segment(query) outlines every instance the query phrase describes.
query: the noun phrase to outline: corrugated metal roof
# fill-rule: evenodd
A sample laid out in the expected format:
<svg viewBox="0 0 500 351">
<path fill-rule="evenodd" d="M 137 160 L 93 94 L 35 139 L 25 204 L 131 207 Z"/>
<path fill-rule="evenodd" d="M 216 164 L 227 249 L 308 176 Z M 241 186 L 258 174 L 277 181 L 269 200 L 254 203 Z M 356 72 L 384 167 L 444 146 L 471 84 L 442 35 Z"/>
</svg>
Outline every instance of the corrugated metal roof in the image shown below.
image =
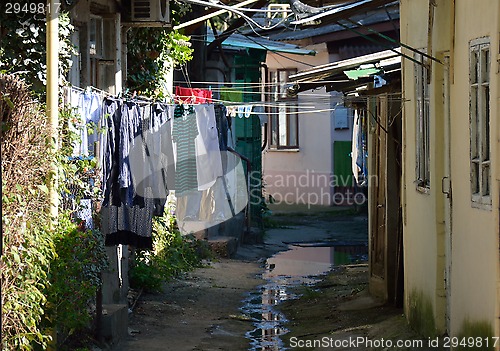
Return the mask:
<svg viewBox="0 0 500 351">
<path fill-rule="evenodd" d="M 268 34 L 269 39 L 274 40 L 299 40 L 328 34 L 338 32 L 345 31 L 345 28 L 337 24 L 320 25 L 320 26 L 303 27 L 299 30 L 292 31 L 290 30 L 278 33 Z M 367 26 L 383 22 L 389 21 L 388 14 L 391 20 L 399 21 L 399 7 L 398 5 L 387 8 L 387 12 L 378 10 L 379 11 L 372 11 L 351 17 L 351 20 L 355 21 Z M 354 27 L 353 25 L 349 27 Z"/>
<path fill-rule="evenodd" d="M 391 50 L 387 50 L 367 55 L 360 56 L 354 58 L 323 65 L 307 70 L 302 71 L 289 77 L 290 81 L 299 82 L 316 82 L 332 76 L 339 73 L 359 67 L 360 65 L 372 63 L 379 63 L 379 66 L 390 65 L 397 64 L 401 60 L 399 55 L 400 51 L 400 48 L 396 48 L 395 52 Z"/>
<path fill-rule="evenodd" d="M 361 12 L 370 10 L 395 2 L 394 0 L 360 0 L 348 3 L 343 6 L 337 6 L 331 9 L 323 11 L 319 13 L 309 16 L 298 19 L 300 20 L 293 21 L 289 24 L 296 25 L 301 25 L 319 20 L 323 23 L 330 23 L 338 21 L 347 18 L 349 18 Z"/>
<path fill-rule="evenodd" d="M 315 55 L 316 53 L 314 50 L 304 49 L 296 45 L 255 37 L 250 38 L 240 34 L 232 34 L 229 38 L 225 39 L 223 43 L 223 47 L 246 48 L 258 49 L 263 50 L 274 52 L 287 53 L 301 55 Z M 210 33 L 207 36 L 207 42 L 211 43 L 214 39 L 214 35 Z"/>
</svg>

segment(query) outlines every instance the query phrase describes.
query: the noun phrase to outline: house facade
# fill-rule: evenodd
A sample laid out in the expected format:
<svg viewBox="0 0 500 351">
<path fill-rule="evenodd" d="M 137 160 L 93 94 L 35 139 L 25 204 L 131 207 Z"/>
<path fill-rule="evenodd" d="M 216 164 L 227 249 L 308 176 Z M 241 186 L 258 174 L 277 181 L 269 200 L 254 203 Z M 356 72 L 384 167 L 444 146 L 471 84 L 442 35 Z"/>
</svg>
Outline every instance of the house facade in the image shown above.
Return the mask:
<svg viewBox="0 0 500 351">
<path fill-rule="evenodd" d="M 403 158 L 402 197 L 404 240 L 405 310 L 409 323 L 426 335 L 447 333 L 451 336 L 499 336 L 499 330 L 499 201 L 499 138 L 498 131 L 499 63 L 497 59 L 499 48 L 500 3 L 496 1 L 440 0 L 429 1 L 400 0 L 401 39 L 403 43 L 419 50 L 419 53 L 403 48 L 403 53 L 414 59 L 403 59 Z"/>
<path fill-rule="evenodd" d="M 316 56 L 297 59 L 286 55 L 268 52 L 266 63 L 269 73 L 269 81 L 274 90 L 268 96 L 268 100 L 272 107 L 266 132 L 268 141 L 263 156 L 263 175 L 266 193 L 271 202 L 290 204 L 301 204 L 309 206 L 361 205 L 367 200 L 367 194 L 357 187 L 352 175 L 351 143 L 355 109 L 345 104 L 342 89 L 337 86 L 329 88 L 338 81 L 328 83 L 325 76 L 322 83 L 318 83 L 316 78 L 310 81 L 305 80 L 301 81 L 298 94 L 286 94 L 286 88 L 295 83 L 290 77 L 300 72 L 318 70 L 338 62 L 387 49 L 392 43 L 381 43 L 374 34 L 362 29 L 348 27 L 340 23 L 329 23 L 325 20 L 325 24 L 305 26 L 299 31 L 282 31 L 268 36 L 273 39 L 293 43 L 317 52 Z M 391 4 L 384 8 L 368 8 L 352 17 L 352 21 L 359 21 L 397 40 L 399 11 L 397 4 Z M 344 76 L 339 79 L 344 82 L 349 79 Z"/>
<path fill-rule="evenodd" d="M 331 61 L 325 43 L 307 46 L 318 53 L 312 57 L 301 57 L 300 62 L 294 57 L 269 52 L 266 60 L 270 90 L 266 100 L 270 103 L 267 130 L 267 143 L 263 155 L 263 176 L 265 191 L 270 202 L 291 204 L 328 205 L 332 204 L 333 188 L 332 182 L 333 168 L 333 147 L 334 133 L 338 134 L 336 139 L 350 143 L 352 119 L 348 121 L 347 110 L 336 105 L 340 100 L 335 98 L 335 93 L 326 92 L 324 87 L 301 93 L 294 97 L 288 97 L 286 90 L 289 83 L 289 76 L 312 66 L 319 66 Z M 336 110 L 339 115 L 341 109 L 344 117 L 342 128 L 335 129 L 333 116 Z"/>
</svg>

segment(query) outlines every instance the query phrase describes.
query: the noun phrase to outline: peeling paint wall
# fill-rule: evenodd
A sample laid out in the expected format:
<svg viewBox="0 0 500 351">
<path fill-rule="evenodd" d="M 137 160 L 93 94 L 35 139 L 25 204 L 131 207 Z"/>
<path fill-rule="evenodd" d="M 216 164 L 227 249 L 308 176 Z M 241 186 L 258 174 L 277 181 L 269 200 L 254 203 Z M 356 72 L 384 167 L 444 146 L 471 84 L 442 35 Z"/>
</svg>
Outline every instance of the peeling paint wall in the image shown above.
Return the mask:
<svg viewBox="0 0 500 351">
<path fill-rule="evenodd" d="M 498 334 L 498 299 L 499 254 L 498 181 L 500 177 L 498 145 L 500 127 L 498 123 L 498 91 L 499 15 L 500 3 L 496 0 L 436 0 L 431 39 L 429 43 L 427 25 L 429 16 L 428 1 L 412 0 L 401 0 L 401 41 L 415 48 L 424 49 L 443 61 L 448 54 L 450 58 L 449 94 L 450 152 L 451 174 L 447 173 L 446 160 L 446 112 L 444 84 L 447 68 L 438 63 L 432 63 L 430 86 L 430 189 L 419 191 L 415 184 L 416 152 L 416 116 L 414 63 L 403 59 L 403 89 L 405 96 L 403 135 L 403 204 L 406 312 L 409 321 L 415 323 L 414 315 L 431 318 L 427 311 L 431 305 L 436 333 L 448 333 L 454 336 L 470 331 L 479 332 L 485 328 L 471 328 L 467 321 L 482 321 Z M 491 206 L 478 207 L 471 202 L 471 177 L 469 111 L 470 92 L 469 71 L 469 53 L 471 40 L 489 36 L 491 57 L 490 76 L 490 100 Z M 448 175 L 451 179 L 452 202 L 451 223 L 451 241 L 447 237 L 446 195 L 442 192 L 449 189 Z M 444 273 L 451 262 L 451 272 L 448 276 Z M 404 50 L 407 55 L 412 55 L 412 51 Z"/>
</svg>

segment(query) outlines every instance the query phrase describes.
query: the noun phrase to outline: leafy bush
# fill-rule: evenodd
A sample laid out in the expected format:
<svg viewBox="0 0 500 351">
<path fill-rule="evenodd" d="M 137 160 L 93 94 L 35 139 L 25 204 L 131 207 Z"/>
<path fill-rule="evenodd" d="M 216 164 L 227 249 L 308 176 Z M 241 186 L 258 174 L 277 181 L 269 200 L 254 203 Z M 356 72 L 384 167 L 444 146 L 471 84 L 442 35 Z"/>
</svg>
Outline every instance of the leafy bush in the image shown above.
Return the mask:
<svg viewBox="0 0 500 351">
<path fill-rule="evenodd" d="M 163 283 L 174 277 L 178 276 L 182 273 L 193 269 L 201 265 L 202 259 L 210 256 L 210 251 L 206 242 L 198 240 L 193 235 L 182 236 L 180 232 L 175 225 L 175 219 L 173 215 L 167 212 L 163 217 L 154 218 L 153 227 L 153 238 L 154 250 L 151 252 L 143 250 L 136 251 L 133 264 L 129 274 L 131 287 L 136 288 L 142 288 L 148 291 L 160 291 Z"/>
<path fill-rule="evenodd" d="M 44 312 L 45 297 L 43 292 L 48 284 L 47 272 L 51 260 L 55 254 L 50 231 L 46 228 L 48 223 L 45 179 L 50 161 L 45 140 L 49 134 L 42 108 L 34 102 L 27 85 L 17 78 L 0 74 L 0 101 L 2 168 L 2 198 L 3 254 L 0 259 L 2 318 L 1 347 L 6 350 L 31 350 L 34 343 L 45 345 L 50 339 L 38 326 Z"/>
<path fill-rule="evenodd" d="M 35 13 L 22 11 L 18 14 L 6 13 L 3 3 L 0 15 L 0 72 L 7 73 L 14 73 L 20 78 L 29 83 L 33 90 L 45 91 L 46 77 L 46 17 L 44 12 L 39 10 L 47 2 L 43 0 L 18 0 L 17 2 L 22 7 L 26 4 L 28 8 L 36 4 L 38 9 Z M 68 13 L 60 13 L 59 18 L 59 60 L 60 78 L 64 80 L 64 74 L 70 69 L 72 62 L 71 55 L 75 52 L 70 40 L 71 34 L 73 30 Z"/>
<path fill-rule="evenodd" d="M 49 131 L 42 107 L 34 101 L 27 86 L 17 78 L 0 74 L 0 113 L 2 132 L 2 196 L 3 254 L 0 259 L 2 316 L 2 350 L 32 350 L 35 344 L 45 348 L 51 337 L 40 321 L 44 315 L 44 326 L 58 325 L 61 342 L 79 328 L 87 328 L 91 315 L 88 305 L 100 284 L 99 273 L 105 266 L 105 254 L 101 234 L 97 231 L 80 231 L 77 224 L 71 222 L 69 213 L 63 214 L 55 233 L 48 228 L 49 223 L 46 178 L 53 154 L 48 151 L 47 142 Z M 98 196 L 95 189 L 82 180 L 82 174 L 95 166 L 88 161 L 68 162 L 68 140 L 72 139 L 65 127 L 70 114 L 62 115 L 61 120 L 60 136 L 64 141 L 57 157 L 61 179 L 61 193 L 68 193 L 70 184 L 76 200 L 84 195 Z"/>
<path fill-rule="evenodd" d="M 172 69 L 171 64 L 182 65 L 186 63 L 192 59 L 193 50 L 190 46 L 189 37 L 183 35 L 176 31 L 170 31 L 164 28 L 132 28 L 128 33 L 128 42 L 127 53 L 128 57 L 127 78 L 127 87 L 131 90 L 139 91 L 143 95 L 161 98 L 164 98 L 165 90 L 164 86 L 167 72 Z"/>
<path fill-rule="evenodd" d="M 101 285 L 100 273 L 107 267 L 107 259 L 103 235 L 97 230 L 81 230 L 78 225 L 71 220 L 67 213 L 60 217 L 57 229 L 53 235 L 54 244 L 57 255 L 51 260 L 49 276 L 50 284 L 45 291 L 47 298 L 47 323 L 50 327 L 57 328 L 58 334 L 58 344 L 64 344 L 68 337 L 89 327 L 94 313 L 89 307 L 94 301 L 98 289 Z"/>
</svg>

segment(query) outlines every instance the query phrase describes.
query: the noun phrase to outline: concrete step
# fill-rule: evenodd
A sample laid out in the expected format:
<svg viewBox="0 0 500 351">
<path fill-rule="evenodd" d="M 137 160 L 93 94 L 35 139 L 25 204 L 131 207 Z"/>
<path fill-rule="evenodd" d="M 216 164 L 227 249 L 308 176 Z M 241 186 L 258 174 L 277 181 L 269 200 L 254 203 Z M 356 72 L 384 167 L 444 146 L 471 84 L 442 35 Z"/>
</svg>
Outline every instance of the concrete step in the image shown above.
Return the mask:
<svg viewBox="0 0 500 351">
<path fill-rule="evenodd" d="M 108 345 L 116 345 L 120 340 L 124 340 L 127 336 L 128 328 L 128 305 L 124 304 L 103 304 L 102 326 L 101 331 L 101 335 Z"/>
<path fill-rule="evenodd" d="M 225 258 L 229 258 L 233 257 L 237 250 L 238 246 L 238 242 L 236 238 L 232 237 L 222 237 L 209 239 L 208 244 L 212 252 L 214 252 L 217 256 Z"/>
</svg>

